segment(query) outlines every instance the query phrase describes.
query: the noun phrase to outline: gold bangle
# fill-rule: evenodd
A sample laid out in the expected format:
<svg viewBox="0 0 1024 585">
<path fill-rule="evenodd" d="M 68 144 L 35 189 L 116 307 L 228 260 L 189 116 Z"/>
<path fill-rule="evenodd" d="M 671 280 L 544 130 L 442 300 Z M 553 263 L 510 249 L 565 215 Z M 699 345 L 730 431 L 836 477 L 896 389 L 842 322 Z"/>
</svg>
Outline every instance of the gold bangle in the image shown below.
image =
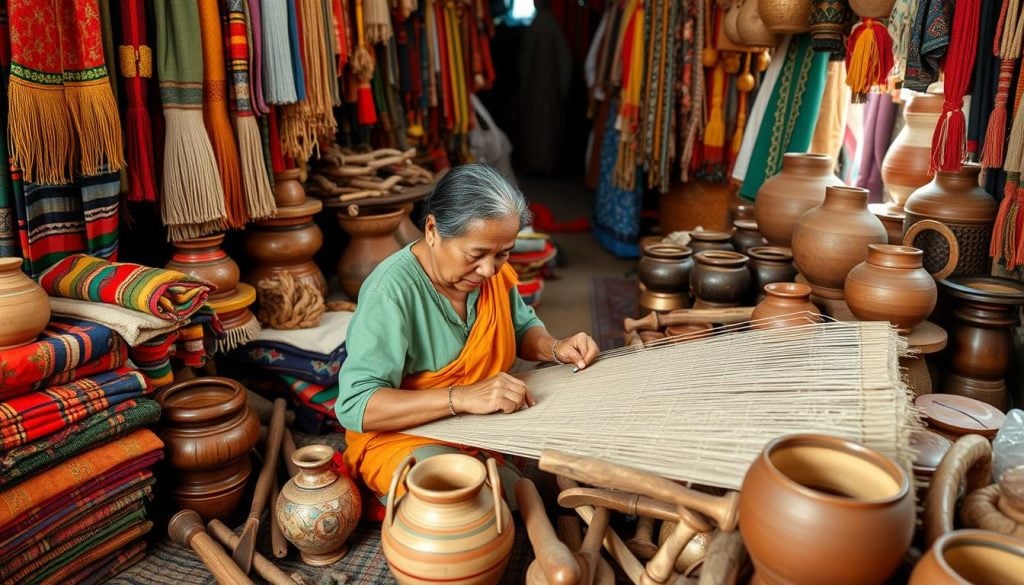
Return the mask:
<svg viewBox="0 0 1024 585">
<path fill-rule="evenodd" d="M 453 402 L 452 395 L 454 388 L 454 386 L 450 386 L 448 389 L 448 405 L 449 411 L 452 416 L 458 416 L 454 408 Z"/>
<path fill-rule="evenodd" d="M 556 345 L 559 340 L 555 339 L 552 344 L 551 349 L 551 354 L 553 359 L 556 364 L 561 365 L 566 365 L 566 362 L 561 361 L 558 357 L 555 350 Z"/>
</svg>

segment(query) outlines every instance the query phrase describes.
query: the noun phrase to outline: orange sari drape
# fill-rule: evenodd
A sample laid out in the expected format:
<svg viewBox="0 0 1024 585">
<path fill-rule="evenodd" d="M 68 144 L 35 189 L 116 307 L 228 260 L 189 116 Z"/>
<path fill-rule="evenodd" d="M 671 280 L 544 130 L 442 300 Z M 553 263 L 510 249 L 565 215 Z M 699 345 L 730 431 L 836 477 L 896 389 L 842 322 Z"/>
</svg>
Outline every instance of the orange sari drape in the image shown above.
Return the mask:
<svg viewBox="0 0 1024 585">
<path fill-rule="evenodd" d="M 516 272 L 506 263 L 499 272 L 482 286 L 476 305 L 477 317 L 461 353 L 454 361 L 435 372 L 425 371 L 407 376 L 401 383 L 401 388 L 407 390 L 427 389 L 472 384 L 510 369 L 516 358 L 516 342 L 509 295 L 511 288 L 517 284 Z M 404 458 L 420 447 L 428 445 L 447 445 L 441 441 L 395 432 L 361 432 L 347 431 L 344 460 L 354 477 L 360 478 L 367 487 L 378 495 L 386 495 L 394 471 Z"/>
</svg>

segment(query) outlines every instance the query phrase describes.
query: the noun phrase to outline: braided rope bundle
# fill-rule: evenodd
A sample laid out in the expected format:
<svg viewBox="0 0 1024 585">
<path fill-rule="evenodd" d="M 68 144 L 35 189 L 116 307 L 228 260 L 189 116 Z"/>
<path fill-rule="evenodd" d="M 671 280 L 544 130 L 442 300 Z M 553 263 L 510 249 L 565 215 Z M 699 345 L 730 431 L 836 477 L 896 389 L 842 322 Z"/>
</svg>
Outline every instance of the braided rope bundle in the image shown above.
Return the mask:
<svg viewBox="0 0 1024 585">
<path fill-rule="evenodd" d="M 272 328 L 282 330 L 311 328 L 318 326 L 325 309 L 323 296 L 316 286 L 307 282 L 296 281 L 289 272 L 283 271 L 274 277 L 260 280 L 256 285 L 260 307 L 258 315 L 259 320 Z"/>
</svg>

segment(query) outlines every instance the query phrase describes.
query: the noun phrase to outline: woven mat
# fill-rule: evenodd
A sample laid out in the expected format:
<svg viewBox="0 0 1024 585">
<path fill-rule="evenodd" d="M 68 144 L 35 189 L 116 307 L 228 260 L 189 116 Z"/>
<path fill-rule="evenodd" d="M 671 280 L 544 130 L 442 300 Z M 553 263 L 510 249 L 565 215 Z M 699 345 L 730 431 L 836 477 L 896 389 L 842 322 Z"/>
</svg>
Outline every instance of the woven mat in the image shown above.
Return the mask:
<svg viewBox="0 0 1024 585">
<path fill-rule="evenodd" d="M 594 276 L 591 285 L 593 330 L 595 339 L 602 351 L 623 347 L 625 344 L 623 320 L 627 317 L 634 317 L 637 311 L 638 291 L 636 279 L 620 277 Z"/>
</svg>

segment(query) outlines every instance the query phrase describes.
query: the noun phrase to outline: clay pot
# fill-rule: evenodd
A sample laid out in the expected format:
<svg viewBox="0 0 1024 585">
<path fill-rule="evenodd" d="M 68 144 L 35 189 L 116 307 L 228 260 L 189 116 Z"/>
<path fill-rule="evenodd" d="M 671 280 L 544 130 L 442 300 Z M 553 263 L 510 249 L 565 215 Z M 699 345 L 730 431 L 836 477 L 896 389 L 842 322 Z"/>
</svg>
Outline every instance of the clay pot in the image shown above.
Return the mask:
<svg viewBox="0 0 1024 585">
<path fill-rule="evenodd" d="M 740 531 L 755 566 L 757 582 L 767 585 L 819 585 L 826 574 L 829 585 L 868 585 L 884 583 L 899 565 L 911 541 L 914 529 L 914 505 L 908 477 L 901 467 L 887 457 L 858 443 L 826 435 L 800 434 L 780 437 L 768 443 L 746 474 L 740 493 Z"/>
<path fill-rule="evenodd" d="M 340 210 L 337 215 L 339 224 L 352 238 L 337 263 L 337 272 L 342 289 L 351 300 L 356 300 L 362 283 L 379 263 L 401 248 L 394 234 L 406 213 L 401 208 L 389 207 L 361 209 L 359 215 L 351 216 Z"/>
<path fill-rule="evenodd" d="M 924 250 L 924 267 L 937 281 L 953 276 L 990 274 L 991 260 L 989 253 L 992 229 L 998 212 L 998 206 L 993 197 L 978 185 L 980 166 L 976 164 L 964 164 L 960 170 L 952 172 L 938 171 L 932 181 L 913 192 L 904 207 L 905 219 L 904 244 Z"/>
<path fill-rule="evenodd" d="M 758 246 L 750 248 L 746 253 L 750 258 L 749 266 L 752 276 L 752 287 L 757 293 L 756 301 L 761 302 L 765 296 L 764 287 L 768 284 L 776 282 L 792 282 L 797 275 L 797 271 L 793 263 L 792 251 L 787 248 L 772 246 Z"/>
<path fill-rule="evenodd" d="M 770 48 L 775 46 L 778 42 L 780 37 L 768 29 L 761 16 L 758 9 L 759 2 L 754 0 L 746 0 L 740 7 L 737 17 L 736 27 L 740 37 L 745 45 L 755 47 L 763 47 Z"/>
<path fill-rule="evenodd" d="M 443 582 L 455 585 L 492 585 L 498 583 L 506 568 L 513 544 L 515 528 L 509 508 L 502 499 L 497 466 L 489 460 L 487 469 L 475 458 L 462 454 L 441 454 L 416 463 L 415 457 L 408 457 L 396 470 L 389 492 L 387 510 L 381 533 L 381 546 L 392 573 L 400 585 L 419 585 L 430 582 Z M 408 494 L 396 502 L 397 487 L 404 477 Z M 491 485 L 484 490 L 485 480 Z M 407 476 L 403 473 L 412 464 Z"/>
<path fill-rule="evenodd" d="M 932 175 L 929 171 L 930 165 L 932 137 L 941 115 L 944 98 L 943 94 L 919 93 L 906 102 L 903 115 L 905 124 L 886 152 L 882 162 L 881 175 L 886 191 L 896 207 L 902 209 L 909 196 L 918 188 L 932 181 Z"/>
<path fill-rule="evenodd" d="M 903 241 L 903 226 L 905 218 L 905 214 L 901 211 L 893 210 L 889 205 L 882 203 L 873 203 L 869 204 L 870 212 L 881 221 L 887 232 L 889 244 L 901 245 Z"/>
<path fill-rule="evenodd" d="M 766 298 L 755 307 L 751 317 L 754 329 L 772 329 L 802 325 L 814 322 L 820 322 L 820 311 L 810 300 L 811 288 L 807 285 L 799 283 L 783 282 L 776 282 L 765 285 Z"/>
<path fill-rule="evenodd" d="M 301 205 L 306 201 L 306 196 L 304 188 L 300 181 L 301 173 L 299 168 L 285 170 L 274 174 L 274 194 L 275 202 L 278 208 L 285 207 L 292 207 Z"/>
<path fill-rule="evenodd" d="M 260 431 L 259 420 L 246 404 L 247 396 L 243 386 L 231 379 L 216 377 L 202 377 L 170 385 L 157 396 L 161 407 L 161 427 L 158 432 L 165 445 L 167 463 L 176 471 L 165 479 L 171 484 L 171 493 L 177 507 L 194 509 L 207 521 L 213 518 L 228 520 L 234 513 L 244 495 L 251 468 L 249 452 L 256 444 Z"/>
<path fill-rule="evenodd" d="M 411 221 L 410 214 L 414 208 L 413 203 L 407 203 L 400 206 L 404 214 L 394 235 L 401 248 L 416 241 L 423 238 L 423 232 Z"/>
<path fill-rule="evenodd" d="M 639 294 L 638 303 L 638 314 L 644 315 L 653 312 L 663 313 L 679 309 L 689 308 L 690 304 L 689 294 L 688 290 L 669 293 L 650 291 L 642 283 L 638 283 Z"/>
<path fill-rule="evenodd" d="M 240 277 L 240 270 L 236 262 L 221 249 L 225 234 L 215 234 L 210 236 L 175 242 L 171 242 L 176 251 L 164 268 L 178 271 L 195 277 L 216 287 L 215 292 L 210 294 L 209 299 L 217 299 L 231 296 L 236 290 Z"/>
<path fill-rule="evenodd" d="M 739 306 L 750 286 L 751 276 L 747 267 L 748 257 L 734 251 L 710 250 L 695 254 L 696 264 L 690 278 L 691 289 L 697 300 L 695 307 L 709 308 Z"/>
<path fill-rule="evenodd" d="M 684 293 L 689 289 L 689 278 L 694 265 L 691 248 L 662 244 L 658 244 L 646 248 L 638 264 L 639 277 L 647 291 L 673 294 Z"/>
<path fill-rule="evenodd" d="M 49 298 L 46 292 L 34 281 L 22 272 L 23 259 L 14 257 L 1 257 L 0 262 L 0 349 L 8 349 L 33 342 L 48 324 L 51 314 Z"/>
<path fill-rule="evenodd" d="M 690 324 L 673 325 L 665 328 L 665 336 L 670 337 L 685 337 L 676 341 L 690 341 L 705 338 L 709 336 L 714 328 L 712 324 L 708 323 L 694 323 Z"/>
<path fill-rule="evenodd" d="M 824 202 L 803 215 L 797 223 L 793 236 L 793 253 L 795 265 L 800 273 L 814 289 L 814 294 L 827 299 L 842 299 L 845 280 L 850 270 L 867 258 L 869 244 L 885 244 L 887 240 L 886 230 L 878 219 L 869 212 L 867 205 L 869 193 L 865 188 L 843 187 L 827 187 Z"/>
<path fill-rule="evenodd" d="M 854 267 L 847 276 L 844 288 L 844 296 L 850 310 L 859 321 L 888 321 L 899 328 L 900 334 L 906 334 L 917 325 L 927 319 L 937 303 L 937 285 L 921 264 L 923 253 L 915 248 L 885 244 L 870 244 L 866 261 Z"/>
<path fill-rule="evenodd" d="M 689 243 L 689 247 L 695 254 L 699 252 L 710 250 L 718 250 L 735 251 L 732 239 L 732 235 L 726 232 L 706 230 L 698 230 L 690 233 L 691 238 Z"/>
<path fill-rule="evenodd" d="M 1024 539 L 1018 538 L 981 530 L 956 530 L 941 536 L 916 565 L 908 585 L 1024 585 Z"/>
<path fill-rule="evenodd" d="M 286 539 L 298 548 L 303 562 L 309 565 L 318 566 L 330 565 L 342 558 L 347 551 L 346 541 L 360 520 L 362 502 L 359 490 L 349 477 L 335 473 L 331 466 L 334 450 L 326 445 L 310 445 L 296 450 L 292 456 L 293 463 L 299 468 L 299 473 L 285 484 L 279 494 L 275 508 L 278 522 Z"/>
<path fill-rule="evenodd" d="M 854 13 L 863 18 L 884 19 L 888 19 L 892 12 L 896 0 L 850 0 L 850 7 Z"/>
<path fill-rule="evenodd" d="M 323 233 L 313 220 L 313 216 L 321 210 L 323 205 L 319 200 L 309 199 L 299 206 L 279 208 L 276 217 L 251 223 L 242 234 L 245 253 L 253 260 L 254 266 L 248 270 L 245 281 L 254 285 L 262 279 L 271 278 L 284 271 L 289 272 L 299 282 L 306 282 L 316 287 L 322 294 L 326 294 L 327 287 L 324 275 L 313 261 L 313 257 L 323 244 Z"/>
<path fill-rule="evenodd" d="M 732 235 L 732 241 L 736 250 L 741 253 L 747 254 L 749 249 L 758 246 L 766 245 L 766 241 L 759 231 L 756 221 L 750 220 L 737 220 L 733 222 L 734 228 Z"/>
<path fill-rule="evenodd" d="M 808 0 L 757 0 L 759 14 L 767 29 L 771 32 L 777 34 L 797 34 L 809 31 L 812 2 Z"/>
<path fill-rule="evenodd" d="M 843 185 L 842 181 L 833 173 L 834 161 L 830 155 L 822 154 L 785 153 L 783 157 L 781 172 L 767 179 L 758 190 L 754 208 L 755 217 L 760 231 L 770 245 L 791 247 L 793 231 L 797 222 L 804 213 L 824 201 L 826 187 Z"/>
</svg>

